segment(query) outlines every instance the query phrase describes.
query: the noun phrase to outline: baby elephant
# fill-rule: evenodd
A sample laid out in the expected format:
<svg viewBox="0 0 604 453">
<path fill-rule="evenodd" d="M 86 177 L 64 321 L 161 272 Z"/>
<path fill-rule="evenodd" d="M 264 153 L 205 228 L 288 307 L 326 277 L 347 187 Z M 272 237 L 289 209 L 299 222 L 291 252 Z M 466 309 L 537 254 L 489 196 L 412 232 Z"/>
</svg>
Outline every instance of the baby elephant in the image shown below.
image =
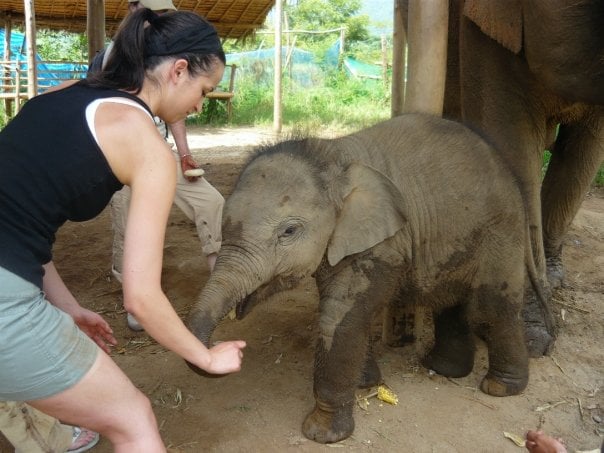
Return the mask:
<svg viewBox="0 0 604 453">
<path fill-rule="evenodd" d="M 290 289 L 306 276 L 313 275 L 320 293 L 320 333 L 316 348 L 314 379 L 315 408 L 302 424 L 305 436 L 320 443 L 336 442 L 350 436 L 354 428 L 353 412 L 355 388 L 375 384 L 381 379 L 379 369 L 368 348 L 371 320 L 387 303 L 423 304 L 435 312 L 435 344 L 426 361 L 432 369 L 445 376 L 460 377 L 471 373 L 474 359 L 473 332 L 488 345 L 489 370 L 480 387 L 484 392 L 497 396 L 518 395 L 528 383 L 528 360 L 520 314 L 527 272 L 536 284 L 524 204 L 514 178 L 494 149 L 463 125 L 427 115 L 407 114 L 341 138 L 291 140 L 263 148 L 248 162 L 224 208 L 222 245 L 214 271 L 190 313 L 187 326 L 207 345 L 216 326 L 233 307 L 241 319 L 255 303 L 283 289 Z"/>
</svg>

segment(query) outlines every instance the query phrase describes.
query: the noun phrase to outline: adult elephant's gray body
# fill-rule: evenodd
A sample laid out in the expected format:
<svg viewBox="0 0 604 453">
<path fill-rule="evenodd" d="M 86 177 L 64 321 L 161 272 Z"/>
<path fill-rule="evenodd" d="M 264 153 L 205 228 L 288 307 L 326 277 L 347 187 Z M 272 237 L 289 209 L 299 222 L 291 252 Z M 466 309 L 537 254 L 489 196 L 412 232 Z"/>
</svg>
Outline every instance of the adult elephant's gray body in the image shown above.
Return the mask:
<svg viewBox="0 0 604 453">
<path fill-rule="evenodd" d="M 502 155 L 518 179 L 526 200 L 537 269 L 541 277 L 547 274 L 553 286 L 559 285 L 563 277 L 561 256 L 564 237 L 604 157 L 604 13 L 604 2 L 597 0 L 451 0 L 449 4 L 450 15 L 447 78 L 444 116 L 461 120 L 488 139 Z M 529 298 L 526 312 L 528 349 L 532 356 L 540 356 L 550 349 L 552 341 L 534 305 L 534 299 Z M 553 154 L 545 176 L 542 182 L 543 150 L 550 148 Z M 559 131 L 556 138 L 555 127 L 559 124 Z"/>
<path fill-rule="evenodd" d="M 207 344 L 216 325 L 234 306 L 241 318 L 254 304 L 272 293 L 292 287 L 302 278 L 313 274 L 320 293 L 320 333 L 316 353 L 314 383 L 316 407 L 303 424 L 304 435 L 319 442 L 334 442 L 351 435 L 354 425 L 352 416 L 355 387 L 376 384 L 380 379 L 379 370 L 369 351 L 369 334 L 373 315 L 391 300 L 430 306 L 436 314 L 435 345 L 427 360 L 430 367 L 447 376 L 465 376 L 472 370 L 474 353 L 473 332 L 485 340 L 489 351 L 489 370 L 480 388 L 491 395 L 502 396 L 520 393 L 528 382 L 528 359 L 520 317 L 526 273 L 535 276 L 522 197 L 513 177 L 496 152 L 470 130 L 457 123 L 421 115 L 404 115 L 343 138 L 292 140 L 261 150 L 246 166 L 224 208 L 223 243 L 214 271 L 188 318 L 189 328 Z"/>
</svg>

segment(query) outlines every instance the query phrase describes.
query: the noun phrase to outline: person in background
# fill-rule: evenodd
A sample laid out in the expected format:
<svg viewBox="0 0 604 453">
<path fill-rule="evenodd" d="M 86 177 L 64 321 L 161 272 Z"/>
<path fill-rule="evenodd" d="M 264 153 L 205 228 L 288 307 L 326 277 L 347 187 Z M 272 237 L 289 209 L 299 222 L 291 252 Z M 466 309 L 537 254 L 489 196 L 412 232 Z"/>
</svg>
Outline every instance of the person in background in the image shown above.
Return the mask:
<svg viewBox="0 0 604 453">
<path fill-rule="evenodd" d="M 67 221 L 91 220 L 104 210 L 114 193 L 126 184 L 132 192 L 125 234 L 122 274 L 125 306 L 156 341 L 204 371 L 221 375 L 241 369 L 244 341 L 226 341 L 208 349 L 187 329 L 162 290 L 161 277 L 164 237 L 176 187 L 175 159 L 152 119 L 155 115 L 172 124 L 199 110 L 205 94 L 213 90 L 224 73 L 225 57 L 215 28 L 201 17 L 189 12 L 173 12 L 159 16 L 147 8 L 131 14 L 120 26 L 104 71 L 96 75 L 68 83 L 30 100 L 0 133 L 0 336 L 0 401 L 21 401 L 61 421 L 93 430 L 108 438 L 116 452 L 166 452 L 149 399 L 124 374 L 106 352 L 117 342 L 103 317 L 81 306 L 62 280 L 52 260 L 52 246 L 58 229 Z"/>
<path fill-rule="evenodd" d="M 22 402 L 0 401 L 0 430 L 4 435 L 15 447 L 15 453 L 45 453 L 50 452 L 57 453 L 61 452 L 80 453 L 87 451 L 94 447 L 99 441 L 99 433 L 83 428 L 62 424 L 53 417 L 49 416 Z"/>
<path fill-rule="evenodd" d="M 175 145 L 173 149 L 174 158 L 178 162 L 176 191 L 174 201 L 187 217 L 195 223 L 197 234 L 202 244 L 201 251 L 206 257 L 210 271 L 213 269 L 217 254 L 221 245 L 221 225 L 224 197 L 203 176 L 186 176 L 185 172 L 195 170 L 202 172 L 192 155 L 187 141 L 185 119 L 167 125 L 161 119 L 155 118 L 158 128 L 163 136 L 167 136 L 168 128 L 172 134 Z M 131 194 L 127 186 L 114 195 L 111 202 L 112 225 L 113 233 L 112 273 L 118 281 L 122 283 L 122 269 L 124 236 Z M 148 0 L 128 1 L 129 14 L 143 8 L 148 8 L 160 14 L 176 10 L 172 0 Z M 89 75 L 101 71 L 112 51 L 113 44 L 106 49 L 98 53 L 93 60 L 89 68 Z M 127 324 L 132 330 L 139 331 L 144 330 L 132 314 L 127 313 Z"/>
<path fill-rule="evenodd" d="M 567 450 L 563 442 L 560 438 L 555 438 L 550 436 L 539 430 L 535 431 L 531 430 L 527 432 L 525 446 L 530 453 L 567 453 Z"/>
</svg>

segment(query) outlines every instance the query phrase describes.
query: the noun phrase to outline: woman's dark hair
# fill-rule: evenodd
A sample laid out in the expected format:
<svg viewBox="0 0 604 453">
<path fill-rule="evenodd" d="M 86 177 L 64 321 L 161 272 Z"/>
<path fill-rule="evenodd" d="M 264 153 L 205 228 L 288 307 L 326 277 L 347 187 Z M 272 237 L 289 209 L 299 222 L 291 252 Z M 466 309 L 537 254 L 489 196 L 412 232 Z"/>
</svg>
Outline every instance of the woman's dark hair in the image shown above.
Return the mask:
<svg viewBox="0 0 604 453">
<path fill-rule="evenodd" d="M 90 73 L 81 83 L 89 86 L 127 90 L 137 94 L 141 90 L 147 71 L 151 70 L 167 59 L 183 59 L 187 61 L 189 71 L 192 76 L 209 72 L 218 61 L 227 63 L 216 29 L 207 21 L 195 13 L 182 11 L 177 11 L 159 15 L 146 8 L 131 13 L 121 24 L 115 37 L 106 64 L 102 70 Z"/>
</svg>

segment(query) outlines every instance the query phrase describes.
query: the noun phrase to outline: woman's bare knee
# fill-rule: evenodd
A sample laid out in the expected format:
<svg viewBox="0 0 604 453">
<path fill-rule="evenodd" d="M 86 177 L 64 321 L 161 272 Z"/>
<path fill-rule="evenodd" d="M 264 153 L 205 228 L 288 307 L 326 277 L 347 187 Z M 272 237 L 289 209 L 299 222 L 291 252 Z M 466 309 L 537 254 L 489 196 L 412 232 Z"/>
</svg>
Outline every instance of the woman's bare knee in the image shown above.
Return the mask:
<svg viewBox="0 0 604 453">
<path fill-rule="evenodd" d="M 132 451 L 165 452 L 156 421 L 149 399 L 135 387 L 110 357 L 103 353 L 99 353 L 97 360 L 82 380 L 69 389 L 46 399 L 31 401 L 31 405 L 67 423 L 81 425 L 96 431 L 109 439 L 117 452 L 123 446 L 127 446 Z"/>
</svg>

